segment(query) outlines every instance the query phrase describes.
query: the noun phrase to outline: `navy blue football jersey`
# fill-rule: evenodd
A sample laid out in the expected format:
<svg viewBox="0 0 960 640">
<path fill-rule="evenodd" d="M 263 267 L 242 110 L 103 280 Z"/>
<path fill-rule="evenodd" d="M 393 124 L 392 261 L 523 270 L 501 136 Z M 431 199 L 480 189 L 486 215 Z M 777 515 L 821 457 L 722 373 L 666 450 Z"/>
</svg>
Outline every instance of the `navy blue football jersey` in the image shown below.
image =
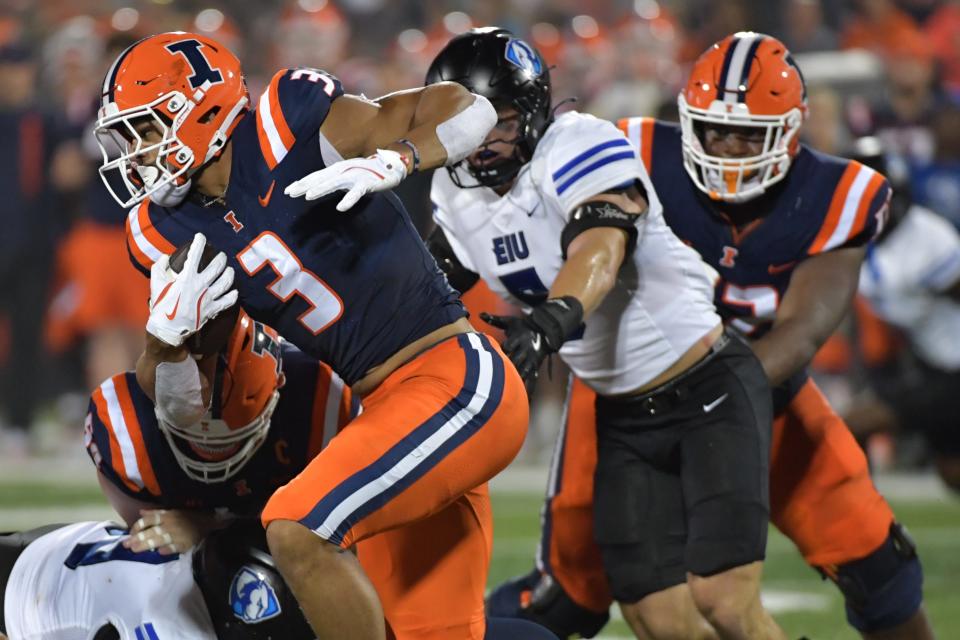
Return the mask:
<svg viewBox="0 0 960 640">
<path fill-rule="evenodd" d="M 334 208 L 342 193 L 311 202 L 283 194 L 287 185 L 340 159 L 319 131 L 333 101 L 343 93 L 340 83 L 327 73 L 306 68 L 278 71 L 253 110 L 242 116 L 232 135 L 232 162 L 229 186 L 223 202 L 192 196 L 175 208 L 162 208 L 146 200 L 128 213 L 128 247 L 134 264 L 144 271 L 164 253 L 169 254 L 201 231 L 212 246 L 226 254 L 237 275 L 235 282 L 243 308 L 251 317 L 275 328 L 286 339 L 330 366 L 350 385 L 410 342 L 466 315 L 457 294 L 448 284 L 399 201 L 391 192 L 370 194 L 344 214 Z"/>
<path fill-rule="evenodd" d="M 222 482 L 206 484 L 192 479 L 181 470 L 158 423 L 151 400 L 140 387 L 133 372 L 118 374 L 103 382 L 92 394 L 85 423 L 85 442 L 88 453 L 101 474 L 123 492 L 141 501 L 165 508 L 224 509 L 239 515 L 257 515 L 273 492 L 297 475 L 358 412 L 359 407 L 342 381 L 332 374 L 331 369 L 288 344 L 282 346 L 282 368 L 286 377 L 266 439 L 253 456 L 236 474 Z"/>
<path fill-rule="evenodd" d="M 751 337 L 758 337 L 769 329 L 788 286 L 794 268 L 805 259 L 822 252 L 864 244 L 880 232 L 885 221 L 891 189 L 882 175 L 857 162 L 823 154 L 801 145 L 787 176 L 765 196 L 769 210 L 761 217 L 742 227 L 736 226 L 696 187 L 684 169 L 680 126 L 647 118 L 630 118 L 619 121 L 619 125 L 637 149 L 661 201 L 667 223 L 681 240 L 695 248 L 707 264 L 717 271 L 714 302 L 724 320 Z"/>
</svg>

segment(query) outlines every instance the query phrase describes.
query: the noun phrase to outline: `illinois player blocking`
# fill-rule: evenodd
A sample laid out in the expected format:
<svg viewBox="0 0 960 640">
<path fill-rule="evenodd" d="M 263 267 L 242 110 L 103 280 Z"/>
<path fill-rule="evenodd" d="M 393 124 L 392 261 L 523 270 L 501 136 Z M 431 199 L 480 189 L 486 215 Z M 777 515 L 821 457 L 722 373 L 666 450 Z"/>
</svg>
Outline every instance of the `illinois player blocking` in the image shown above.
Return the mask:
<svg viewBox="0 0 960 640">
<path fill-rule="evenodd" d="M 922 570 L 913 544 L 871 481 L 864 454 L 807 374 L 806 365 L 844 316 L 855 291 L 867 244 L 883 226 L 890 190 L 883 176 L 856 162 L 821 154 L 799 143 L 798 134 L 807 110 L 803 77 L 782 42 L 760 33 L 736 33 L 710 47 L 696 63 L 679 98 L 680 126 L 647 118 L 629 118 L 618 123 L 639 154 L 662 201 L 666 223 L 716 270 L 715 303 L 725 322 L 747 334 L 775 389 L 770 489 L 771 521 L 795 543 L 807 562 L 836 583 L 846 599 L 848 622 L 866 638 L 932 638 L 922 601 Z M 568 615 L 592 617 L 607 609 L 601 590 L 584 588 L 603 580 L 587 540 L 609 534 L 590 530 L 589 505 L 593 463 L 588 454 L 593 436 L 592 393 L 577 381 L 570 400 L 570 410 L 554 464 L 560 471 L 549 491 L 537 572 L 494 591 L 500 615 L 511 607 L 519 613 L 518 594 L 544 580 L 573 600 Z"/>
<path fill-rule="evenodd" d="M 131 546 L 134 550 L 157 549 L 162 553 L 184 552 L 213 528 L 221 527 L 233 517 L 256 517 L 274 491 L 294 478 L 359 411 L 348 387 L 326 366 L 281 340 L 275 331 L 242 313 L 222 350 L 196 361 L 183 348 L 175 358 L 158 361 L 156 339 L 148 335 L 148 346 L 138 363 L 137 372 L 123 372 L 104 381 L 92 393 L 85 425 L 85 444 L 107 498 L 132 531 Z"/>
<path fill-rule="evenodd" d="M 234 277 L 243 308 L 312 356 L 327 363 L 363 398 L 364 412 L 268 502 L 262 516 L 274 558 L 320 637 L 384 639 L 382 601 L 391 603 L 385 614 L 396 637 L 484 637 L 483 598 L 491 529 L 486 481 L 512 461 L 524 438 L 528 411 L 521 381 L 492 340 L 472 332 L 463 309 L 416 232 L 401 204 L 388 190 L 413 171 L 459 161 L 481 141 L 496 119 L 490 103 L 450 83 L 392 94 L 375 101 L 345 95 L 337 78 L 314 69 L 280 69 L 251 111 L 238 60 L 221 44 L 197 34 L 167 33 L 145 38 L 120 55 L 103 81 L 103 103 L 97 128 L 104 154 L 103 172 L 118 171 L 129 193 L 115 196 L 130 206 L 128 246 L 134 261 L 158 281 L 147 329 L 174 348 L 204 324 L 230 294 L 216 277 Z M 377 594 L 352 554 L 342 552 L 354 544 L 384 531 L 396 532 L 391 550 L 395 580 Z M 227 255 L 213 279 L 192 268 L 168 278 L 164 256 L 199 233 Z M 406 527 L 431 517 L 445 545 L 422 545 L 424 536 L 403 536 Z M 345 188 L 344 198 L 313 200 Z M 417 573 L 402 571 L 408 561 Z"/>
</svg>

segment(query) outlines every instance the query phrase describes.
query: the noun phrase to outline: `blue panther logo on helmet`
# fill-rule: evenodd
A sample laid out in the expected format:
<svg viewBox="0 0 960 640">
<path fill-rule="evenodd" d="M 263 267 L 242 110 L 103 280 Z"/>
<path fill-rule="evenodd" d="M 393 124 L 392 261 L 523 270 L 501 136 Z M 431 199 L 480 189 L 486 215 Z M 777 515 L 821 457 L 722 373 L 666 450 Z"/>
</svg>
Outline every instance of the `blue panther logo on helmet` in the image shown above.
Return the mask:
<svg viewBox="0 0 960 640">
<path fill-rule="evenodd" d="M 229 597 L 229 604 L 235 616 L 247 624 L 256 624 L 275 617 L 282 613 L 278 598 L 273 588 L 265 578 L 249 566 L 244 566 L 238 572 L 232 581 Z"/>
<path fill-rule="evenodd" d="M 505 55 L 506 59 L 516 66 L 536 77 L 540 75 L 543 71 L 543 66 L 539 57 L 535 50 L 528 44 L 521 39 L 511 38 L 508 43 L 505 50 Z"/>
</svg>

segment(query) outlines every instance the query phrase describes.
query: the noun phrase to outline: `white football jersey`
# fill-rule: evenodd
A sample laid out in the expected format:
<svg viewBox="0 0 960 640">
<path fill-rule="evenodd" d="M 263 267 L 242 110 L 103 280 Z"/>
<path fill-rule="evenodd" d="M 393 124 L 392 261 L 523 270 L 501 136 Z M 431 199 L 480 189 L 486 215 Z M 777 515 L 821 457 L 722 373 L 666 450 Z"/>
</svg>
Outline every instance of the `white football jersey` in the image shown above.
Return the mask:
<svg viewBox="0 0 960 640">
<path fill-rule="evenodd" d="M 435 218 L 464 267 L 478 273 L 492 290 L 513 303 L 526 307 L 543 301 L 563 264 L 561 234 L 575 208 L 596 194 L 640 180 L 648 195 L 649 211 L 638 219 L 638 244 L 632 256 L 624 260 L 616 285 L 587 320 L 582 337 L 567 340 L 559 353 L 577 376 L 601 394 L 618 394 L 635 390 L 664 371 L 721 321 L 712 304 L 713 288 L 699 255 L 677 239 L 665 224 L 659 199 L 631 144 L 612 123 L 584 114 L 569 111 L 556 119 L 537 146 L 532 160 L 523 167 L 509 192 L 501 197 L 488 187 L 458 188 L 446 171 L 435 171 L 431 191 Z M 471 180 L 464 169 L 458 169 L 466 182 Z"/>
<path fill-rule="evenodd" d="M 4 599 L 4 614 L 10 640 L 88 640 L 105 624 L 110 623 L 118 630 L 121 640 L 209 640 L 217 638 L 203 598 L 192 577 L 192 551 L 178 556 L 161 556 L 155 553 L 133 553 L 118 544 L 128 535 L 126 530 L 111 522 L 83 522 L 56 529 L 29 544 L 17 560 L 8 581 Z"/>
<path fill-rule="evenodd" d="M 883 241 L 870 247 L 861 269 L 859 290 L 880 317 L 904 330 L 919 357 L 929 364 L 948 371 L 960 371 L 960 305 L 943 293 L 960 278 L 960 236 L 950 223 L 930 210 L 914 205 L 901 222 Z"/>
</svg>

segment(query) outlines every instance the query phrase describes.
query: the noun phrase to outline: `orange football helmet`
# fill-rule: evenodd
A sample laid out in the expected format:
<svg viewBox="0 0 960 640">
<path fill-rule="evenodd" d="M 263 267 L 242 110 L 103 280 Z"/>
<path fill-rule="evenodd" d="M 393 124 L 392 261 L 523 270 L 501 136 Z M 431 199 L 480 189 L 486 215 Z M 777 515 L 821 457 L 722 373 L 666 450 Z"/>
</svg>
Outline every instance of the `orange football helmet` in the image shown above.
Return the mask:
<svg viewBox="0 0 960 640">
<path fill-rule="evenodd" d="M 758 196 L 786 176 L 799 145 L 798 132 L 807 113 L 806 90 L 802 74 L 784 44 L 772 36 L 751 32 L 738 32 L 713 45 L 695 62 L 686 87 L 678 97 L 684 164 L 687 172 L 698 188 L 714 199 L 732 202 L 742 202 Z M 704 130 L 709 126 L 757 128 L 764 132 L 762 153 L 746 157 L 724 157 L 707 153 L 703 144 Z"/>
<path fill-rule="evenodd" d="M 151 36 L 136 43 L 121 53 L 108 70 L 103 84 L 101 105 L 95 131 L 103 156 L 100 174 L 109 191 L 122 206 L 129 207 L 164 189 L 186 184 L 192 174 L 222 150 L 250 99 L 238 59 L 225 47 L 211 38 L 193 33 L 171 32 Z M 134 125 L 146 123 L 162 134 L 160 141 L 148 143 Z M 116 192 L 107 176 L 114 171 L 119 173 L 129 193 L 129 198 Z"/>
<path fill-rule="evenodd" d="M 165 421 L 158 415 L 159 424 L 181 469 L 192 479 L 209 484 L 225 481 L 239 471 L 253 456 L 266 438 L 284 379 L 281 369 L 281 338 L 272 328 L 255 321 L 241 311 L 236 325 L 225 347 L 218 357 L 211 407 L 206 416 L 196 424 L 181 427 Z"/>
</svg>

